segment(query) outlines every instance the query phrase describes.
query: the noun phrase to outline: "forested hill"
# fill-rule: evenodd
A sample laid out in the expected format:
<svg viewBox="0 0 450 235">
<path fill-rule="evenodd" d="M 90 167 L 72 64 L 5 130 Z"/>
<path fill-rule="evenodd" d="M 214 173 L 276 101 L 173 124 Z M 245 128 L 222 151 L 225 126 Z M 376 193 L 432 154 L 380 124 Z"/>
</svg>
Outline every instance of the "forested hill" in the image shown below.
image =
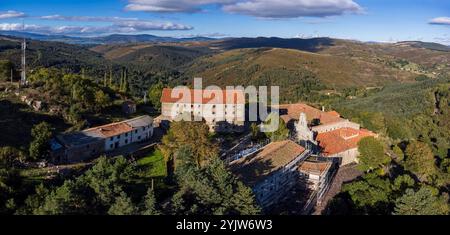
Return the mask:
<svg viewBox="0 0 450 235">
<path fill-rule="evenodd" d="M 103 58 L 102 54 L 89 50 L 89 48 L 85 46 L 68 44 L 57 42 L 52 42 L 32 40 L 27 40 L 27 63 L 30 69 L 38 67 L 51 67 L 68 69 L 78 73 L 82 68 L 103 67 L 110 63 Z M 12 61 L 17 67 L 20 65 L 21 47 L 22 40 L 18 38 L 8 37 L 0 37 L 0 58 Z"/>
<path fill-rule="evenodd" d="M 295 102 L 309 97 L 311 91 L 330 90 L 341 90 L 349 88 L 361 88 L 400 83 L 410 83 L 447 76 L 450 72 L 450 53 L 445 45 L 419 42 L 381 43 L 366 43 L 355 41 L 326 38 L 304 39 L 258 38 L 234 38 L 219 40 L 207 40 L 203 38 L 190 41 L 166 42 L 142 42 L 101 45 L 77 45 L 54 42 L 29 40 L 27 54 L 28 69 L 32 70 L 41 67 L 54 67 L 76 73 L 83 73 L 97 80 L 102 80 L 106 74 L 113 74 L 114 79 L 119 79 L 124 70 L 130 80 L 132 94 L 140 94 L 150 85 L 160 81 L 169 85 L 186 84 L 194 77 L 203 77 L 208 84 L 225 85 L 279 85 L 282 89 L 282 101 Z M 17 69 L 20 64 L 20 38 L 2 36 L 0 40 L 0 58 L 12 61 Z"/>
</svg>

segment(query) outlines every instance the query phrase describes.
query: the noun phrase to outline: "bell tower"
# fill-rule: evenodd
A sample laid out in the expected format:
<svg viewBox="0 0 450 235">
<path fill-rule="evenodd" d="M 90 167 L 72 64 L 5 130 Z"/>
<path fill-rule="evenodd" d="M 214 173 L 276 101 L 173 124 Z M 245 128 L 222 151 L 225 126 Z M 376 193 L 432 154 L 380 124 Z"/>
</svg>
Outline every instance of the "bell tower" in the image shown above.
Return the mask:
<svg viewBox="0 0 450 235">
<path fill-rule="evenodd" d="M 313 133 L 308 126 L 308 124 L 307 117 L 305 113 L 301 113 L 299 119 L 299 120 L 296 124 L 295 122 L 295 127 L 297 134 L 297 140 L 300 141 L 314 141 L 313 138 L 314 137 Z"/>
</svg>

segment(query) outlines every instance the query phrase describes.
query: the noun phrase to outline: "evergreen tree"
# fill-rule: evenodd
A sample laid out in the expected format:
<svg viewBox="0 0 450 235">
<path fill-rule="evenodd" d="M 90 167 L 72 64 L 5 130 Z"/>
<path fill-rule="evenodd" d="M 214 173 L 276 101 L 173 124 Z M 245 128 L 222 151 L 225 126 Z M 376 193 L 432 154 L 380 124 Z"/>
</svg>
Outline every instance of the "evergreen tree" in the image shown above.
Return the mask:
<svg viewBox="0 0 450 235">
<path fill-rule="evenodd" d="M 278 117 L 279 119 L 279 123 L 278 128 L 276 131 L 272 132 L 265 132 L 266 136 L 272 140 L 273 141 L 281 141 L 285 140 L 289 138 L 289 129 L 288 129 L 284 120 Z M 264 122 L 265 125 L 269 125 L 271 119 L 270 118 L 266 118 L 268 119 Z"/>
<path fill-rule="evenodd" d="M 149 189 L 148 189 L 147 193 L 144 199 L 142 215 L 158 215 L 161 213 L 155 208 L 156 201 L 154 193 L 154 192 L 151 188 Z"/>
<path fill-rule="evenodd" d="M 137 214 L 137 209 L 128 196 L 123 192 L 121 192 L 119 196 L 115 199 L 115 201 L 112 205 L 108 211 L 109 216 L 110 215 L 133 215 Z"/>
<path fill-rule="evenodd" d="M 448 197 L 439 197 L 435 195 L 432 190 L 428 187 L 421 187 L 417 192 L 412 189 L 407 189 L 405 194 L 396 201 L 394 214 L 399 215 L 448 215 L 449 211 Z"/>
<path fill-rule="evenodd" d="M 237 185 L 237 191 L 233 196 L 233 204 L 238 214 L 245 215 L 255 215 L 260 213 L 261 212 L 260 208 L 256 205 L 254 195 L 251 189 L 243 184 L 242 182 L 238 182 Z"/>
<path fill-rule="evenodd" d="M 151 85 L 148 91 L 148 97 L 150 102 L 153 106 L 154 108 L 159 110 L 161 108 L 161 104 L 160 100 L 164 86 L 161 82 L 159 82 L 155 84 Z"/>
</svg>

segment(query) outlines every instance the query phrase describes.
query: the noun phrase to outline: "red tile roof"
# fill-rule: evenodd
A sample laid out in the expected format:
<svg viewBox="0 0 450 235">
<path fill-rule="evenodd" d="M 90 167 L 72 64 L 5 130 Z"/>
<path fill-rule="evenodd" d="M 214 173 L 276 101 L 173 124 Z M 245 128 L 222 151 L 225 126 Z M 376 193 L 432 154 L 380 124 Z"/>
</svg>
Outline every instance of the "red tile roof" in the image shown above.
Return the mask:
<svg viewBox="0 0 450 235">
<path fill-rule="evenodd" d="M 327 124 L 336 122 L 343 121 L 343 120 L 338 113 L 334 111 L 330 112 L 323 112 L 320 110 L 305 104 L 301 103 L 295 104 L 285 104 L 277 106 L 274 106 L 274 108 L 279 108 L 281 113 L 281 118 L 287 123 L 293 120 L 298 120 L 301 113 L 305 113 L 307 117 L 308 121 L 312 121 L 314 119 L 319 119 L 321 124 Z M 282 114 L 284 109 L 287 113 Z"/>
<path fill-rule="evenodd" d="M 125 123 L 113 123 L 107 125 L 101 126 L 86 130 L 84 131 L 88 131 L 95 132 L 101 135 L 106 138 L 119 135 L 125 133 L 132 131 L 132 127 Z"/>
<path fill-rule="evenodd" d="M 341 116 L 338 112 L 334 111 L 325 112 L 328 114 L 336 117 L 341 117 Z"/>
<path fill-rule="evenodd" d="M 319 143 L 319 145 L 323 150 L 323 155 L 328 156 L 343 152 L 352 149 L 357 148 L 357 145 L 360 140 L 366 137 L 372 136 L 376 136 L 376 134 L 368 130 L 363 129 L 357 130 L 350 128 L 343 128 L 332 131 L 323 133 L 319 133 L 316 139 Z"/>
<path fill-rule="evenodd" d="M 166 88 L 162 90 L 161 103 L 183 103 L 220 104 L 245 104 L 245 93 L 240 90 L 204 90 L 182 89 L 176 89 Z M 190 93 L 184 96 L 184 94 L 187 90 Z M 219 96 L 222 95 L 222 97 Z"/>
<path fill-rule="evenodd" d="M 328 162 L 318 162 L 306 161 L 302 163 L 298 169 L 301 172 L 308 174 L 322 175 L 324 173 L 331 167 L 332 163 L 327 161 Z"/>
</svg>

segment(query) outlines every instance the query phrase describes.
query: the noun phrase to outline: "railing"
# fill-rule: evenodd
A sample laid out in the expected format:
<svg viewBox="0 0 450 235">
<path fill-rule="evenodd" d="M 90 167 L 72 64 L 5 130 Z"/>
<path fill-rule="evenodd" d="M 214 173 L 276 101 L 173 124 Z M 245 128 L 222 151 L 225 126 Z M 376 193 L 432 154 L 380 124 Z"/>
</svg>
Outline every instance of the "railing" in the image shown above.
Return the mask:
<svg viewBox="0 0 450 235">
<path fill-rule="evenodd" d="M 314 191 L 311 195 L 308 200 L 305 204 L 305 205 L 302 209 L 301 213 L 302 215 L 306 215 L 310 214 L 313 209 L 315 206 L 317 202 L 318 197 L 317 193 L 318 195 L 317 191 Z"/>
<path fill-rule="evenodd" d="M 245 149 L 234 155 L 225 159 L 225 163 L 227 164 L 231 164 L 231 163 L 240 159 L 245 158 L 254 154 L 262 149 L 270 143 L 270 139 L 267 139 L 249 148 Z"/>
</svg>

